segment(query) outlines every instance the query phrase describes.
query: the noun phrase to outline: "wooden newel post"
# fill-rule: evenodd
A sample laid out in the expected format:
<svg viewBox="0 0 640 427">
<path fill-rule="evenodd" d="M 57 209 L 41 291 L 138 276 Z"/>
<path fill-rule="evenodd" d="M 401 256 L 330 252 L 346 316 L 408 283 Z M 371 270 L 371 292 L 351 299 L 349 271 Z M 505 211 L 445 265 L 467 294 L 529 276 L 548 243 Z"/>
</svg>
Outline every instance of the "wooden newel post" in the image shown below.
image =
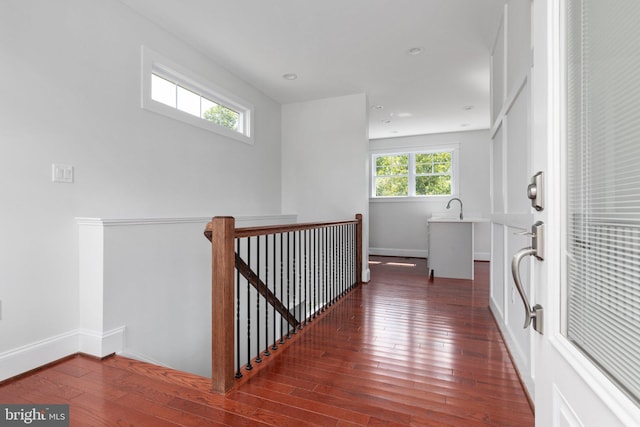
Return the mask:
<svg viewBox="0 0 640 427">
<path fill-rule="evenodd" d="M 362 267 L 363 257 L 363 219 L 362 214 L 356 214 L 355 219 L 356 217 L 357 222 L 356 229 L 356 279 L 358 284 L 361 284 L 363 282 L 362 277 L 363 265 Z"/>
<path fill-rule="evenodd" d="M 231 217 L 214 217 L 208 228 L 211 233 L 212 251 L 212 391 L 219 393 L 226 393 L 234 384 L 234 283 L 235 251 L 234 247 L 235 233 L 235 219 Z"/>
</svg>

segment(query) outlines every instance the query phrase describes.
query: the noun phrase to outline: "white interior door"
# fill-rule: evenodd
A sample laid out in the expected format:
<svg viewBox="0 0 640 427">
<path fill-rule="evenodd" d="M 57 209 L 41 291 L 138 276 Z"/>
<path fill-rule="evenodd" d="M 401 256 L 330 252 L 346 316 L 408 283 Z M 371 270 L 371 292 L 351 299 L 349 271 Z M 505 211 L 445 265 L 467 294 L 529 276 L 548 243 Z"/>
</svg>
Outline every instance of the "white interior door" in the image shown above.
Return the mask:
<svg viewBox="0 0 640 427">
<path fill-rule="evenodd" d="M 546 258 L 532 263 L 532 291 L 535 302 L 544 306 L 544 335 L 532 331 L 533 369 L 537 426 L 640 426 L 640 307 L 640 276 L 636 263 L 640 255 L 640 18 L 640 2 L 636 0 L 534 0 L 532 11 L 534 58 L 532 72 L 532 169 L 545 171 L 546 189 L 546 207 L 533 216 L 546 224 Z"/>
</svg>

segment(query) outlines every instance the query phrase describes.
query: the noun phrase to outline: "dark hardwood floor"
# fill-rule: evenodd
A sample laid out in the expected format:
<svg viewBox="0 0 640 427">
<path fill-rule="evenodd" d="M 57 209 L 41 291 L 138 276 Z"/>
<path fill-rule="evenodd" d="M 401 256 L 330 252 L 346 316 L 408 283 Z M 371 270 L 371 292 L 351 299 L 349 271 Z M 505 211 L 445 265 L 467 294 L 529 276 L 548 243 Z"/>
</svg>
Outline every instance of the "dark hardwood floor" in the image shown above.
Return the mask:
<svg viewBox="0 0 640 427">
<path fill-rule="evenodd" d="M 270 425 L 381 426 L 534 426 L 534 417 L 499 333 L 488 309 L 488 263 L 476 263 L 476 280 L 427 279 L 425 259 L 371 257 L 372 281 L 354 291 L 264 362 L 226 396 L 209 393 L 210 380 L 117 356 L 100 361 L 79 355 L 0 386 L 0 403 L 70 403 L 71 425 L 115 426 L 211 425 L 250 426 Z"/>
</svg>

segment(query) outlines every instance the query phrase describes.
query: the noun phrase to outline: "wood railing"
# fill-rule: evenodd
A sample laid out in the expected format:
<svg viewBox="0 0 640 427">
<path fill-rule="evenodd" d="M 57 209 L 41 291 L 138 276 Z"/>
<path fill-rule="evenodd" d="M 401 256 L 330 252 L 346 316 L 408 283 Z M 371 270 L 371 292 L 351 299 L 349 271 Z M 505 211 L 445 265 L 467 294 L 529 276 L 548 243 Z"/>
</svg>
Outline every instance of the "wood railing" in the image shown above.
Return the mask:
<svg viewBox="0 0 640 427">
<path fill-rule="evenodd" d="M 358 213 L 354 220 L 259 227 L 235 228 L 234 217 L 214 217 L 205 229 L 205 236 L 212 242 L 212 390 L 224 394 L 235 384 L 235 378 L 243 377 L 242 370 L 252 370 L 255 363 L 262 363 L 264 357 L 272 356 L 291 336 L 310 323 L 362 280 L 362 216 Z"/>
</svg>

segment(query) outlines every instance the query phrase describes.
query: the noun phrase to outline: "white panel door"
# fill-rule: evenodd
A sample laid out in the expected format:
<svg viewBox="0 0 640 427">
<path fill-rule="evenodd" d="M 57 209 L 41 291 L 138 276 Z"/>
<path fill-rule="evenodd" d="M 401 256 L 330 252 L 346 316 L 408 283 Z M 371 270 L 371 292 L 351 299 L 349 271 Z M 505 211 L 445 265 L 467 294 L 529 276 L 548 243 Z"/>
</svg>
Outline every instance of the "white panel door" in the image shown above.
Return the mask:
<svg viewBox="0 0 640 427">
<path fill-rule="evenodd" d="M 546 228 L 545 260 L 531 262 L 531 272 L 533 300 L 544 307 L 544 334 L 531 331 L 534 361 L 536 425 L 541 427 L 558 426 L 580 426 L 607 427 L 640 425 L 640 406 L 630 387 L 624 388 L 611 374 L 612 369 L 599 369 L 592 360 L 593 355 L 579 349 L 574 340 L 567 338 L 568 308 L 568 267 L 574 260 L 570 247 L 569 225 L 582 213 L 569 210 L 567 201 L 573 198 L 574 187 L 567 184 L 572 167 L 568 167 L 567 153 L 581 139 L 602 137 L 602 153 L 596 153 L 596 159 L 609 159 L 620 143 L 630 154 L 640 151 L 640 76 L 637 71 L 640 64 L 640 1 L 633 0 L 533 0 L 533 37 L 534 55 L 531 86 L 532 90 L 531 165 L 533 170 L 545 171 L 546 205 L 544 211 L 534 213 L 534 220 L 544 221 Z M 628 268 L 614 260 L 603 276 L 630 273 Z M 625 172 L 625 179 L 640 183 L 640 167 L 637 163 Z M 622 346 L 638 345 L 640 337 L 628 334 L 617 339 Z M 593 174 L 587 169 L 582 176 L 586 185 L 598 184 L 603 177 Z M 575 101 L 576 92 L 599 96 L 603 101 L 591 105 L 587 99 Z M 639 197 L 640 189 L 628 186 L 622 190 L 631 202 Z M 630 243 L 630 252 L 640 251 L 640 241 L 636 239 Z M 599 280 L 594 280 L 592 292 L 601 292 Z M 583 129 L 581 138 L 571 134 L 570 129 Z M 630 276 L 629 286 L 638 286 L 637 280 Z M 622 303 L 627 305 L 630 296 L 621 295 Z M 628 220 L 635 224 L 640 218 L 631 216 Z M 610 241 L 613 249 L 619 244 L 614 239 Z M 622 167 L 620 163 L 613 162 L 611 168 Z M 636 209 L 631 204 L 623 209 Z M 609 194 L 617 192 L 614 185 Z M 585 249 L 593 244 L 585 242 Z"/>
<path fill-rule="evenodd" d="M 530 40 L 531 0 L 506 0 L 501 24 L 498 29 L 492 54 L 492 159 L 492 225 L 491 287 L 490 306 L 504 337 L 517 368 L 528 392 L 532 395 L 534 391 L 534 383 L 532 375 L 531 338 L 529 331 L 522 329 L 523 310 L 510 271 L 511 258 L 521 247 L 527 245 L 529 239 L 517 233 L 527 232 L 533 221 L 530 204 L 526 196 L 526 189 L 531 173 L 531 85 L 529 73 L 531 44 Z M 530 293 L 528 261 L 522 267 L 526 292 Z"/>
</svg>

